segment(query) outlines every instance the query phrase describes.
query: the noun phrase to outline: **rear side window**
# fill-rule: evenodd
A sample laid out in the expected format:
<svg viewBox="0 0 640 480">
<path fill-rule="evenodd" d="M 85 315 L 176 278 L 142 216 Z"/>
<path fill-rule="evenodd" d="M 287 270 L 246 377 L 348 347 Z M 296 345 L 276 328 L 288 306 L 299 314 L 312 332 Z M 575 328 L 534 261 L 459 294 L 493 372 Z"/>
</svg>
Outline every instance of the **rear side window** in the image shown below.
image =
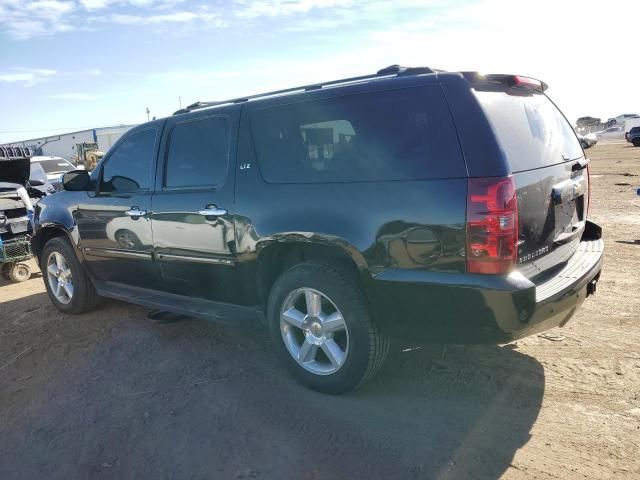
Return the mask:
<svg viewBox="0 0 640 480">
<path fill-rule="evenodd" d="M 172 131 L 170 136 L 166 167 L 165 186 L 170 188 L 200 186 L 215 186 L 221 184 L 225 179 L 229 157 L 230 129 L 229 117 L 224 116 L 202 118 L 177 124 Z"/>
<path fill-rule="evenodd" d="M 151 188 L 151 171 L 153 162 L 156 131 L 150 129 L 130 134 L 120 143 L 106 161 L 102 173 L 102 180 L 99 191 L 107 193 L 131 193 Z"/>
<path fill-rule="evenodd" d="M 252 125 L 257 155 L 262 175 L 268 183 L 306 183 L 401 180 L 462 177 L 467 175 L 451 116 L 441 90 L 437 87 L 418 87 L 399 90 L 353 95 L 257 109 L 253 112 Z"/>
<path fill-rule="evenodd" d="M 539 94 L 520 95 L 508 94 L 503 91 L 477 91 L 476 94 L 496 134 L 498 140 L 506 155 L 513 173 L 552 165 L 582 157 L 583 153 L 578 140 L 570 125 L 558 109 L 545 95 Z"/>
</svg>

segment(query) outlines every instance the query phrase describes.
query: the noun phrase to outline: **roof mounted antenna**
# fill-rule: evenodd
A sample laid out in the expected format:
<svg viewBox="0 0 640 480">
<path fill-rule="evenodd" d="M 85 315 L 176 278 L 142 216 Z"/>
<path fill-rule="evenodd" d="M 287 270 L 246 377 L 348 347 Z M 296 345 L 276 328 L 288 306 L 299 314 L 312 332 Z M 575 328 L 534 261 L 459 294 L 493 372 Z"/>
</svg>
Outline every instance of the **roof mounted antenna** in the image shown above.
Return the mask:
<svg viewBox="0 0 640 480">
<path fill-rule="evenodd" d="M 174 115 L 184 114 L 194 110 L 226 104 L 236 104 L 259 98 L 281 95 L 289 93 L 317 90 L 330 86 L 374 79 L 387 76 L 405 76 L 427 74 L 439 72 L 441 70 L 435 70 L 428 67 L 405 67 L 395 64 L 379 70 L 374 74 L 360 76 L 341 79 L 279 90 L 221 101 L 214 101 L 196 102 L 184 108 L 177 110 Z"/>
</svg>

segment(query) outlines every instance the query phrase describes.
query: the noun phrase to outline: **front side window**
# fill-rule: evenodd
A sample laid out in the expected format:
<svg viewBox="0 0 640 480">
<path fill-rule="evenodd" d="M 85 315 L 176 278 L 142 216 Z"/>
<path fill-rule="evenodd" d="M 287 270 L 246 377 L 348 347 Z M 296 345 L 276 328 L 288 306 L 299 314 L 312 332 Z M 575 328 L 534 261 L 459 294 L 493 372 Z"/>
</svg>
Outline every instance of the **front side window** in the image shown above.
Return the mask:
<svg viewBox="0 0 640 480">
<path fill-rule="evenodd" d="M 151 188 L 152 170 L 156 134 L 156 130 L 145 130 L 130 135 L 120 143 L 106 161 L 103 168 L 100 191 L 104 193 L 120 194 L 127 193 L 133 193 Z"/>
<path fill-rule="evenodd" d="M 261 171 L 266 181 L 273 183 L 306 183 L 405 180 L 464 177 L 466 172 L 452 118 L 441 90 L 436 87 L 418 87 L 391 91 L 365 93 L 258 109 L 253 112 L 252 125 L 257 155 Z"/>
<path fill-rule="evenodd" d="M 216 186 L 222 184 L 225 178 L 229 159 L 230 127 L 229 117 L 224 116 L 202 118 L 178 124 L 171 132 L 166 166 L 165 187 L 172 188 L 206 186 Z"/>
</svg>

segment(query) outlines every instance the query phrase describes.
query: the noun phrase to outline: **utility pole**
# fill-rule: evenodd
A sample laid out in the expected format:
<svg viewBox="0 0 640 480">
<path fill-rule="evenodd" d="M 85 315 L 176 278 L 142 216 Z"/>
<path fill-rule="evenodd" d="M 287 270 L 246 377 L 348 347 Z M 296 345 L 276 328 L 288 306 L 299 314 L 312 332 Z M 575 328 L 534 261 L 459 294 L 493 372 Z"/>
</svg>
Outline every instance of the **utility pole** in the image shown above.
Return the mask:
<svg viewBox="0 0 640 480">
<path fill-rule="evenodd" d="M 150 109 L 147 107 L 146 107 L 147 121 L 149 121 L 149 119 Z"/>
<path fill-rule="evenodd" d="M 179 109 L 182 109 L 181 102 L 181 96 L 179 96 Z"/>
</svg>

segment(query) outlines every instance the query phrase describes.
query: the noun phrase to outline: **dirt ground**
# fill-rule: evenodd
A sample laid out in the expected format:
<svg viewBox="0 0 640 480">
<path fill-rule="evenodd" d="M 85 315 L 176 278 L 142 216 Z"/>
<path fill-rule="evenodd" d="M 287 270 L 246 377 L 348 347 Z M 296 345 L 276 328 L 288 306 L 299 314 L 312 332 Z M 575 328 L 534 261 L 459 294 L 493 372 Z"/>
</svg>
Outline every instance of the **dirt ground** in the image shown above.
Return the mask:
<svg viewBox="0 0 640 480">
<path fill-rule="evenodd" d="M 0 283 L 0 479 L 152 478 L 235 479 L 239 478 L 298 479 L 343 478 L 427 479 L 640 478 L 640 199 L 634 192 L 640 184 L 640 149 L 620 144 L 599 144 L 591 150 L 592 197 L 590 217 L 605 228 L 606 264 L 595 298 L 589 298 L 568 326 L 501 347 L 431 346 L 396 347 L 383 371 L 366 386 L 347 396 L 331 397 L 305 390 L 289 378 L 272 354 L 265 330 L 246 330 L 195 319 L 160 326 L 147 321 L 144 309 L 111 300 L 92 313 L 79 316 L 62 315 L 48 302 L 41 276 L 22 284 Z"/>
</svg>

